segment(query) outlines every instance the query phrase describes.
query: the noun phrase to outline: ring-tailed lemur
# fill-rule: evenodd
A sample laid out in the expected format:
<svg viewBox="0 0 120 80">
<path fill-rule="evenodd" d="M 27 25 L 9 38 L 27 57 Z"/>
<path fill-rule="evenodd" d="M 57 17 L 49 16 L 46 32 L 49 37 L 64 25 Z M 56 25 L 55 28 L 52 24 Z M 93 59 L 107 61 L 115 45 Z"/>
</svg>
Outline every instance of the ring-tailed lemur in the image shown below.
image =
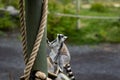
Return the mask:
<svg viewBox="0 0 120 80">
<path fill-rule="evenodd" d="M 51 42 L 50 43 L 48 39 L 47 41 L 49 48 L 50 46 L 51 51 L 49 55 L 49 62 L 50 60 L 51 64 L 50 66 L 49 64 L 48 71 L 49 69 L 52 73 L 53 72 L 57 71 L 58 69 L 62 72 L 63 72 L 65 68 L 67 75 L 68 73 L 68 77 L 72 80 L 75 80 L 75 78 L 71 70 L 70 63 L 70 59 L 71 59 L 69 51 L 67 47 L 64 42 L 67 38 L 67 36 L 65 36 L 62 34 L 57 34 L 57 38 Z M 51 65 L 53 64 L 59 65 L 57 66 Z M 56 68 L 57 70 L 55 70 Z"/>
</svg>

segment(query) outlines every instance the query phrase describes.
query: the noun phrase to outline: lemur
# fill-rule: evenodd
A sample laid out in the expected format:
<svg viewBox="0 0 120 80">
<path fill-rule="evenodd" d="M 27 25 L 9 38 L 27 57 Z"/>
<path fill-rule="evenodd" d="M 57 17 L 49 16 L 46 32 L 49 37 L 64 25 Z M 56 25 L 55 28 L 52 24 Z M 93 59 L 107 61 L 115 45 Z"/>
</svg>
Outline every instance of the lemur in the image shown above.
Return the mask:
<svg viewBox="0 0 120 80">
<path fill-rule="evenodd" d="M 51 73 L 52 72 L 56 73 L 57 70 L 57 73 L 59 68 L 59 71 L 64 72 L 64 68 L 65 69 L 67 74 L 68 74 L 68 76 L 71 80 L 75 80 L 75 78 L 71 70 L 70 63 L 71 57 L 68 49 L 64 42 L 67 38 L 68 37 L 62 34 L 57 34 L 57 38 L 51 42 L 50 43 L 48 39 L 47 41 L 48 45 L 51 51 L 49 55 L 49 58 L 47 58 L 48 60 L 48 69 Z M 56 66 L 57 65 L 59 66 Z"/>
</svg>

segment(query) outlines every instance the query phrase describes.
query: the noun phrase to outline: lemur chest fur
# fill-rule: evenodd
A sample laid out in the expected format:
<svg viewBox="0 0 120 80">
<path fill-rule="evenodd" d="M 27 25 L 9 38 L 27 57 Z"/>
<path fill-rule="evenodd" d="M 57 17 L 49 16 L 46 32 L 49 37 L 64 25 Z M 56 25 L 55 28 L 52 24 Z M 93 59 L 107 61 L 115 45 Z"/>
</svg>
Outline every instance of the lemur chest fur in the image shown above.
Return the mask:
<svg viewBox="0 0 120 80">
<path fill-rule="evenodd" d="M 54 63 L 54 59 L 58 52 L 59 52 L 59 48 L 60 44 L 58 44 L 54 45 L 52 48 L 51 46 L 51 51 L 49 55 L 49 56 L 52 60 Z"/>
<path fill-rule="evenodd" d="M 63 42 L 63 44 L 60 50 L 57 49 L 59 49 L 59 47 L 55 46 L 57 47 L 52 48 L 50 54 L 49 55 L 53 62 L 55 57 L 57 55 L 58 55 L 58 50 L 59 51 L 59 53 L 62 58 L 62 60 L 63 58 L 65 62 L 66 58 L 68 63 L 70 59 L 70 54 L 65 44 Z"/>
</svg>

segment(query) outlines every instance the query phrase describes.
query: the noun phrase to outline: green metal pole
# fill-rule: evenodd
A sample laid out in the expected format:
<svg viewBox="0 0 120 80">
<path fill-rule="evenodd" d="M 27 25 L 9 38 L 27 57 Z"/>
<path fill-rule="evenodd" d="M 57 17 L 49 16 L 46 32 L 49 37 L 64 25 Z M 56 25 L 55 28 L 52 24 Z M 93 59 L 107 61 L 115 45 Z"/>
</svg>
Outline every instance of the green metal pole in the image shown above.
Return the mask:
<svg viewBox="0 0 120 80">
<path fill-rule="evenodd" d="M 27 52 L 29 58 L 31 51 L 32 53 L 32 50 L 36 37 L 40 23 L 41 19 L 42 7 L 42 1 L 44 0 L 25 0 L 25 5 L 26 19 L 26 23 L 27 39 L 27 49 L 28 47 Z M 45 30 L 43 38 L 39 49 L 38 54 L 36 58 L 35 62 L 33 66 L 32 71 L 39 70 L 47 74 L 47 66 L 46 51 L 46 30 Z"/>
</svg>

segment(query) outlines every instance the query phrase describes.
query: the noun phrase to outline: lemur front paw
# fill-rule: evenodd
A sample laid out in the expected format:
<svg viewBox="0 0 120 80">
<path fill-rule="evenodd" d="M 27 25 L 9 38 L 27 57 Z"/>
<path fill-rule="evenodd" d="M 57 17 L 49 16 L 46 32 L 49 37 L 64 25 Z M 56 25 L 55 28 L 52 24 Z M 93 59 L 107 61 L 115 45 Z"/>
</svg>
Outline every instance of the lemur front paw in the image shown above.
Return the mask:
<svg viewBox="0 0 120 80">
<path fill-rule="evenodd" d="M 41 72 L 42 71 L 37 71 L 35 74 L 36 78 L 43 80 L 53 80 L 49 78 L 48 78 L 45 73 Z"/>
</svg>

